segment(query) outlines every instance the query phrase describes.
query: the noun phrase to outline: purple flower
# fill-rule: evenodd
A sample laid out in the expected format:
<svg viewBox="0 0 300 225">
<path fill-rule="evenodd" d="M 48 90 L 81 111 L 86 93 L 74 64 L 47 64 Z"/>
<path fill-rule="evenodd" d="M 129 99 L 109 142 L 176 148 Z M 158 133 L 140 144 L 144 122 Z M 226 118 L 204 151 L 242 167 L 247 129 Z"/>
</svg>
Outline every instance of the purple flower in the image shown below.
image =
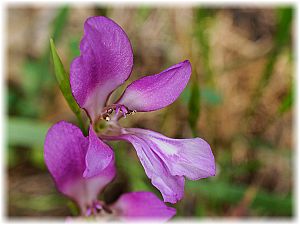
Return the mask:
<svg viewBox="0 0 300 225">
<path fill-rule="evenodd" d="M 172 66 L 160 73 L 143 77 L 135 81 L 128 86 L 121 97 L 114 104 L 108 104 L 108 100 L 112 92 L 126 81 L 130 75 L 133 65 L 133 55 L 130 41 L 121 27 L 111 20 L 105 17 L 91 17 L 84 23 L 84 35 L 80 44 L 81 55 L 73 60 L 70 70 L 70 80 L 72 92 L 77 102 L 87 113 L 98 136 L 105 140 L 123 140 L 129 142 L 133 145 L 144 168 L 153 185 L 161 191 L 164 201 L 175 203 L 183 197 L 184 191 L 184 177 L 195 180 L 215 175 L 215 164 L 214 157 L 208 143 L 199 138 L 187 139 L 171 139 L 153 131 L 134 128 L 123 128 L 118 124 L 119 119 L 135 112 L 147 112 L 162 109 L 175 101 L 186 86 L 191 75 L 191 63 L 187 60 Z M 98 173 L 98 167 L 103 169 L 103 163 L 99 162 L 99 166 L 95 161 L 99 158 L 91 157 L 92 163 L 87 157 L 87 163 L 91 165 L 85 175 L 92 176 Z M 98 126 L 104 122 L 107 130 L 99 132 Z"/>
<path fill-rule="evenodd" d="M 101 201 L 97 200 L 98 195 L 108 183 L 112 181 L 116 173 L 114 162 L 114 156 L 111 148 L 100 140 L 92 129 L 89 130 L 89 136 L 85 138 L 79 128 L 69 123 L 62 121 L 52 126 L 48 131 L 45 142 L 44 149 L 45 162 L 54 180 L 59 191 L 77 202 L 83 216 L 88 216 L 92 215 L 97 218 L 120 218 L 124 220 L 151 219 L 167 220 L 174 216 L 176 212 L 175 209 L 167 206 L 158 198 L 153 193 L 147 192 L 135 192 L 123 194 L 113 205 L 107 205 Z M 98 171 L 91 178 L 86 175 L 91 175 L 92 171 Z"/>
</svg>

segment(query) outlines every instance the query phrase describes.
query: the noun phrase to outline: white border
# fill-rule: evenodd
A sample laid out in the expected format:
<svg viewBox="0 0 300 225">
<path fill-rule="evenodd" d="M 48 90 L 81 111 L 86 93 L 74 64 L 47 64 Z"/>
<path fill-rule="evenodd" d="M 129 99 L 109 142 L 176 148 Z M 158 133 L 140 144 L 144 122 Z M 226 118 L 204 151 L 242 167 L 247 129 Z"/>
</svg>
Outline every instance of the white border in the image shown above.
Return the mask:
<svg viewBox="0 0 300 225">
<path fill-rule="evenodd" d="M 190 6 L 203 5 L 220 7 L 218 6 L 247 6 L 258 7 L 279 5 L 292 4 L 296 6 L 295 31 L 294 41 L 296 62 L 295 67 L 295 77 L 297 86 L 296 90 L 297 94 L 295 112 L 295 118 L 296 126 L 294 126 L 295 142 L 296 149 L 294 162 L 294 177 L 296 181 L 294 188 L 295 203 L 294 206 L 295 214 L 292 222 L 295 223 L 299 222 L 299 195 L 298 190 L 300 177 L 298 169 L 299 169 L 298 163 L 300 163 L 298 149 L 299 151 L 299 120 L 297 115 L 299 115 L 299 77 L 299 43 L 298 45 L 300 27 L 299 22 L 299 3 L 296 1 L 285 1 L 265 0 L 257 1 L 245 0 L 236 1 L 214 0 L 208 1 L 186 0 L 182 1 L 150 0 L 138 1 L 140 0 L 129 0 L 125 1 L 115 0 L 106 1 L 94 0 L 85 1 L 69 0 L 60 1 L 58 0 L 41 0 L 37 1 L 19 0 L 0 0 L 0 52 L 0 69 L 2 76 L 0 87 L 1 98 L 0 99 L 0 108 L 1 112 L 0 119 L 0 135 L 1 133 L 0 144 L 2 147 L 0 156 L 2 161 L 1 165 L 2 169 L 0 174 L 1 200 L 0 208 L 1 214 L 1 222 L 6 223 L 11 222 L 22 223 L 42 223 L 47 224 L 54 221 L 43 219 L 30 220 L 24 219 L 14 221 L 14 220 L 7 221 L 6 212 L 7 203 L 5 198 L 7 189 L 5 180 L 6 176 L 6 172 L 4 154 L 6 146 L 5 145 L 5 116 L 6 112 L 5 107 L 5 89 L 4 82 L 6 74 L 5 71 L 5 46 L 6 36 L 5 32 L 6 20 L 6 8 L 8 4 L 29 5 L 33 4 L 52 5 L 66 4 L 67 3 L 72 5 L 77 4 L 85 5 L 100 4 L 111 6 L 129 5 L 127 6 L 145 4 L 151 6 Z M 199 223 L 204 224 L 221 223 L 228 224 L 235 223 L 260 224 L 264 223 L 271 224 L 285 224 L 292 223 L 288 220 L 266 219 L 257 218 L 257 220 L 249 218 L 242 219 L 219 218 L 221 219 L 201 219 L 200 221 L 192 220 L 185 220 L 174 222 L 179 224 L 188 222 L 193 224 Z M 58 223 L 62 225 L 66 223 Z"/>
</svg>

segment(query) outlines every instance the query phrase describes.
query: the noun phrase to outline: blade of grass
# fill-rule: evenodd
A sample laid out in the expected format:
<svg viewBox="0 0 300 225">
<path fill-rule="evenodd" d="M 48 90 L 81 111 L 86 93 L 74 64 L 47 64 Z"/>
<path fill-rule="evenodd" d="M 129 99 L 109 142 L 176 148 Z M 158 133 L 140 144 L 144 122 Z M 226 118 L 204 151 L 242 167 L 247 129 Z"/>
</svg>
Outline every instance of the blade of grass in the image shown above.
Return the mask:
<svg viewBox="0 0 300 225">
<path fill-rule="evenodd" d="M 11 202 L 13 202 L 15 208 L 16 207 L 20 209 L 20 210 L 31 211 L 45 212 L 56 209 L 61 206 L 65 204 L 66 199 L 60 195 L 55 194 L 35 195 L 28 195 L 20 194 L 18 193 L 11 197 Z"/>
<path fill-rule="evenodd" d="M 51 75 L 49 67 L 50 67 L 49 61 L 50 51 L 48 46 L 38 58 L 28 59 L 24 62 L 24 74 L 23 78 L 22 87 L 24 93 L 24 97 L 20 99 L 14 107 L 22 109 L 20 112 L 25 116 L 34 118 L 39 117 L 39 115 L 43 113 L 43 108 L 39 106 L 41 101 L 40 99 L 41 93 L 48 90 L 52 90 L 54 84 L 54 80 Z M 69 8 L 65 6 L 58 9 L 57 13 L 53 21 L 51 32 L 51 36 L 57 40 L 61 37 L 68 18 L 69 12 Z M 24 105 L 28 106 L 24 110 Z"/>
<path fill-rule="evenodd" d="M 294 101 L 294 86 L 295 85 L 291 84 L 287 93 L 278 109 L 278 114 L 281 115 L 292 108 Z"/>
<path fill-rule="evenodd" d="M 159 195 L 159 194 L 158 190 L 151 185 L 150 181 L 147 177 L 142 166 L 139 161 L 134 159 L 131 154 L 128 153 L 134 149 L 127 149 L 130 148 L 128 144 L 123 142 L 111 142 L 110 145 L 115 149 L 119 151 L 115 151 L 115 155 L 116 165 L 118 169 L 119 167 L 119 172 L 123 172 L 125 174 L 129 181 L 131 191 L 148 191 L 153 192 Z"/>
<path fill-rule="evenodd" d="M 18 118 L 10 118 L 8 119 L 7 128 L 7 140 L 9 145 L 14 146 L 23 146 L 28 147 L 39 146 L 43 146 L 46 133 L 50 127 L 50 124 L 46 123 L 42 123 L 35 120 L 30 119 Z"/>
<path fill-rule="evenodd" d="M 59 9 L 56 17 L 53 22 L 53 26 L 52 35 L 53 39 L 57 41 L 62 35 L 61 35 L 67 21 L 69 13 L 69 7 L 65 6 Z"/>
<path fill-rule="evenodd" d="M 142 6 L 138 8 L 136 12 L 136 15 L 135 15 L 138 22 L 140 23 L 144 23 L 145 21 L 149 16 L 152 10 L 150 7 L 146 6 Z"/>
<path fill-rule="evenodd" d="M 196 11 L 196 20 L 195 37 L 197 38 L 199 45 L 200 51 L 201 63 L 203 67 L 204 77 L 206 82 L 205 83 L 211 86 L 215 85 L 214 84 L 214 79 L 210 61 L 210 37 L 208 32 L 207 31 L 211 23 L 214 13 L 213 9 L 199 8 Z"/>
<path fill-rule="evenodd" d="M 61 91 L 67 102 L 69 106 L 76 116 L 78 120 L 79 125 L 82 131 L 86 136 L 87 132 L 85 128 L 84 123 L 82 119 L 80 107 L 79 107 L 72 94 L 70 84 L 69 77 L 65 70 L 63 65 L 57 52 L 54 44 L 53 39 L 50 39 L 50 46 L 53 62 L 56 78 L 59 85 Z"/>
<path fill-rule="evenodd" d="M 256 109 L 259 102 L 259 100 L 263 92 L 263 90 L 268 84 L 273 74 L 274 69 L 275 65 L 283 47 L 285 46 L 290 37 L 291 28 L 293 16 L 293 9 L 289 7 L 285 8 L 281 8 L 278 10 L 277 17 L 277 30 L 275 36 L 274 47 L 272 53 L 269 58 L 265 68 L 255 90 L 253 95 L 251 104 L 249 108 L 246 112 L 246 116 L 248 117 L 252 116 Z"/>
<path fill-rule="evenodd" d="M 200 112 L 200 90 L 199 86 L 197 82 L 193 82 L 191 88 L 191 96 L 190 96 L 188 108 L 189 108 L 189 118 L 188 116 L 189 123 L 193 133 L 194 137 L 198 136 L 197 133 L 197 123 Z"/>
<path fill-rule="evenodd" d="M 273 73 L 275 62 L 276 62 L 280 52 L 290 37 L 291 25 L 292 24 L 293 12 L 292 8 L 282 8 L 278 10 L 277 16 L 278 26 L 277 31 L 275 37 L 274 53 L 270 56 L 269 61 L 266 66 L 263 74 L 261 78 L 261 83 L 260 81 L 261 88 L 266 86 L 271 77 Z"/>
<path fill-rule="evenodd" d="M 244 195 L 247 190 L 246 186 L 235 185 L 219 181 L 186 181 L 186 192 L 193 192 L 206 197 L 211 201 L 216 201 L 223 205 L 223 203 L 230 204 L 235 204 L 239 203 L 242 199 Z M 253 210 L 259 211 L 265 215 L 267 214 L 271 214 L 279 216 L 289 216 L 293 214 L 293 204 L 291 196 L 281 196 L 263 191 L 259 190 L 251 203 L 250 208 Z"/>
</svg>

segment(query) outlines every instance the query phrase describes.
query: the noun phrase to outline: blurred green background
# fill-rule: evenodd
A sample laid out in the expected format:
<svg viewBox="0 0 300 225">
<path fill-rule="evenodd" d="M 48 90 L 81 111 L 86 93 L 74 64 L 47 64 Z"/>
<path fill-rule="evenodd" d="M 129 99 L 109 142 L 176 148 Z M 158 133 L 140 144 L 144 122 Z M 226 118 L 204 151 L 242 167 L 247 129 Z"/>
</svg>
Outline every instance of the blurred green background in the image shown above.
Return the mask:
<svg viewBox="0 0 300 225">
<path fill-rule="evenodd" d="M 6 54 L 6 94 L 5 98 L 7 109 L 6 130 L 7 204 L 7 216 L 12 217 L 63 217 L 76 214 L 76 208 L 73 203 L 56 191 L 54 184 L 44 164 L 43 157 L 43 145 L 45 134 L 50 126 L 60 120 L 66 120 L 77 124 L 76 118 L 68 106 L 60 91 L 56 81 L 49 51 L 49 37 L 53 38 L 66 69 L 68 69 L 72 59 L 80 53 L 78 47 L 83 31 L 83 24 L 87 17 L 95 15 L 104 15 L 113 19 L 126 31 L 132 44 L 134 52 L 134 69 L 131 77 L 121 89 L 125 89 L 128 83 L 142 76 L 157 73 L 178 62 L 188 59 L 192 62 L 193 74 L 188 86 L 177 101 L 165 109 L 150 113 L 138 113 L 122 121 L 122 125 L 152 129 L 172 138 L 189 138 L 196 136 L 204 138 L 210 144 L 216 159 L 217 175 L 211 178 L 195 181 L 186 181 L 185 196 L 182 201 L 176 204 L 178 218 L 185 217 L 290 217 L 294 215 L 293 170 L 294 142 L 293 138 L 294 104 L 294 78 L 293 7 L 221 7 L 217 8 L 203 7 L 138 7 L 87 6 L 79 5 L 61 6 L 7 5 Z M 118 175 L 99 198 L 113 203 L 123 191 L 151 190 L 161 197 L 160 193 L 151 185 L 131 145 L 119 142 L 112 143 L 116 155 Z"/>
</svg>

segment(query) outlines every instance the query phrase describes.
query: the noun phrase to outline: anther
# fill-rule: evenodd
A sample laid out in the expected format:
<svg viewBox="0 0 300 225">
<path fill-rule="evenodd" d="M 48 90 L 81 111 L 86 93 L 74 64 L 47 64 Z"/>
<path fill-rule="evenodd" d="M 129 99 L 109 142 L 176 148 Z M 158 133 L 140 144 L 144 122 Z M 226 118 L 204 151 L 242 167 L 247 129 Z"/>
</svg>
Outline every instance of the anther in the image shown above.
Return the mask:
<svg viewBox="0 0 300 225">
<path fill-rule="evenodd" d="M 138 111 L 134 110 L 127 110 L 129 111 L 125 114 L 129 115 L 133 115 Z"/>
<path fill-rule="evenodd" d="M 94 207 L 97 213 L 99 213 L 103 208 L 97 201 L 94 205 Z"/>
<path fill-rule="evenodd" d="M 106 111 L 109 115 L 113 113 L 111 112 L 115 111 L 111 108 L 107 109 Z"/>
<path fill-rule="evenodd" d="M 126 115 L 129 114 L 121 109 L 120 110 L 120 111 L 122 114 L 125 119 L 126 117 Z"/>
<path fill-rule="evenodd" d="M 128 115 L 132 115 L 136 113 L 138 111 L 134 110 L 131 110 L 126 107 L 127 106 L 121 105 L 115 104 L 117 105 L 112 105 L 105 108 L 102 112 L 100 119 L 103 119 L 108 122 L 108 121 L 118 119 L 120 115 L 118 114 L 121 114 L 125 119 L 127 116 Z M 111 116 L 114 112 L 114 117 L 113 115 L 111 119 Z"/>
<path fill-rule="evenodd" d="M 89 207 L 86 209 L 85 216 L 89 217 L 92 213 L 92 211 L 91 207 Z"/>
</svg>

